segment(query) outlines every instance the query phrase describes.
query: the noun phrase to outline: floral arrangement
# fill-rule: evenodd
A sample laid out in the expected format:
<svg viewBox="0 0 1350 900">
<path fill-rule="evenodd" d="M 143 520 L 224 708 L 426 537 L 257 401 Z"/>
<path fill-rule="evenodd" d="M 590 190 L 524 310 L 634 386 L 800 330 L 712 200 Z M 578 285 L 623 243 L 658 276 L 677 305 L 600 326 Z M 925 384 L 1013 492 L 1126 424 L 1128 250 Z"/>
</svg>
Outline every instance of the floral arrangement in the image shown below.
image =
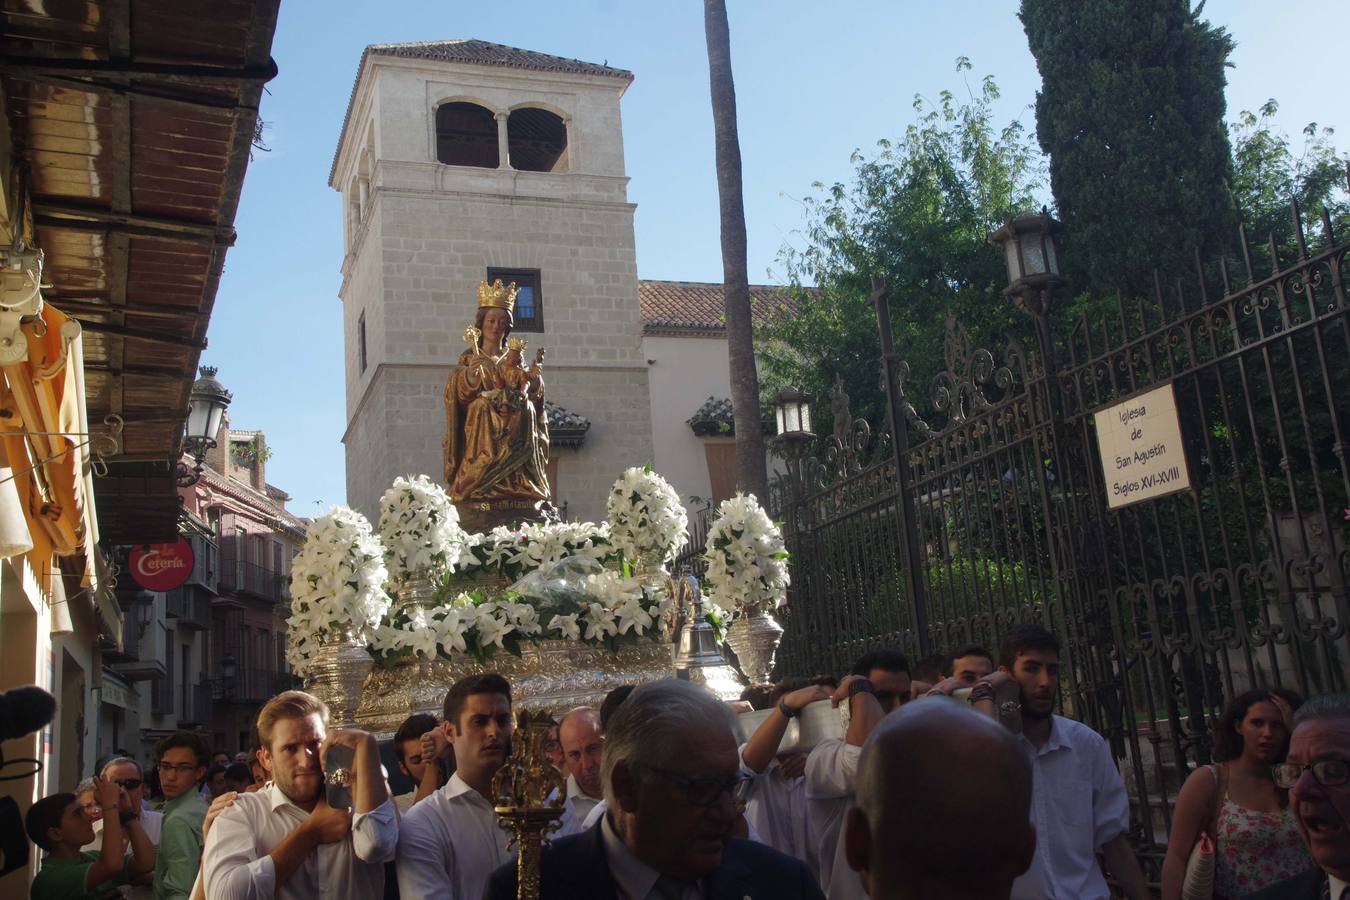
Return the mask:
<svg viewBox="0 0 1350 900">
<path fill-rule="evenodd" d="M 636 561 L 647 555 L 659 553 L 662 560 L 671 560 L 687 543 L 687 514 L 678 494 L 666 480 L 647 466 L 626 469 L 615 482 L 607 501 L 607 511 L 611 540 L 627 559 Z"/>
<path fill-rule="evenodd" d="M 287 621 L 290 638 L 288 658 L 294 670 L 303 673 L 317 650 L 320 639 L 350 627 L 357 636 L 370 636 L 390 607 L 390 598 L 383 588 L 388 576 L 383 545 L 364 516 L 346 506 L 335 506 L 326 514 L 315 519 L 308 528 L 304 544 L 291 563 L 291 616 Z"/>
<path fill-rule="evenodd" d="M 567 557 L 585 557 L 601 562 L 619 562 L 618 552 L 611 542 L 609 525 L 605 523 L 523 523 L 513 528 L 500 526 L 487 533 L 466 535 L 459 562 L 450 570 L 454 578 L 467 580 L 485 575 L 502 575 L 508 578 L 517 578 L 530 571 L 552 565 Z"/>
<path fill-rule="evenodd" d="M 378 535 L 364 517 L 347 507 L 336 507 L 310 524 L 304 546 L 292 562 L 292 610 L 288 656 L 295 671 L 305 674 L 323 639 L 352 629 L 385 665 L 412 656 L 468 654 L 483 662 L 500 650 L 518 654 L 524 641 L 560 638 L 616 649 L 621 643 L 640 640 L 658 626 L 672 603 L 667 593 L 651 591 L 632 575 L 632 562 L 656 552 L 669 559 L 685 542 L 686 515 L 677 493 L 648 467 L 628 469 L 617 482 L 609 506 L 612 523 L 524 523 L 476 535 L 462 531 L 455 506 L 445 491 L 425 475 L 399 477 L 381 498 Z M 395 585 L 415 576 L 431 578 L 437 587 L 432 604 L 392 610 L 386 582 Z M 498 585 L 513 581 L 504 591 Z"/>
<path fill-rule="evenodd" d="M 716 518 L 709 530 L 705 547 L 705 558 L 708 564 L 704 582 L 707 591 L 721 606 L 730 608 L 733 616 L 757 609 L 776 609 L 786 603 L 786 590 L 789 583 L 788 556 L 780 529 L 766 514 L 753 495 L 738 494 L 719 504 Z"/>
<path fill-rule="evenodd" d="M 422 571 L 452 569 L 459 563 L 467 537 L 459 526 L 458 513 L 445 490 L 424 475 L 398 477 L 380 499 L 379 535 L 384 547 L 387 568 L 395 581 L 401 581 Z"/>
<path fill-rule="evenodd" d="M 414 608 L 377 628 L 372 636 L 371 647 L 388 661 L 408 652 L 427 658 L 464 652 L 485 663 L 499 649 L 519 655 L 521 639 L 567 638 L 614 648 L 626 640 L 637 640 L 658 623 L 673 601 L 665 594 L 647 594 L 637 580 L 603 567 L 595 557 L 568 556 L 529 573 L 496 597 L 482 590 L 454 593 L 453 578 L 444 580 L 436 607 L 430 610 Z"/>
</svg>

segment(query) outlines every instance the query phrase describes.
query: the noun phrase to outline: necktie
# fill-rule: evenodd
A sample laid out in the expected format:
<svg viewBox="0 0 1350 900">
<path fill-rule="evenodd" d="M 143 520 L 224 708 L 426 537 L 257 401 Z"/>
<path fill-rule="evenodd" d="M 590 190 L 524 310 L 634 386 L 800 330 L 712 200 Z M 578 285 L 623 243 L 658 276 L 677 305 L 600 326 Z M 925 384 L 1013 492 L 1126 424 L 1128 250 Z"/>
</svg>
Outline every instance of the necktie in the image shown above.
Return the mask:
<svg viewBox="0 0 1350 900">
<path fill-rule="evenodd" d="M 651 891 L 650 897 L 654 900 L 684 900 L 685 894 L 686 882 L 680 881 L 669 876 L 662 875 L 658 880 Z"/>
</svg>

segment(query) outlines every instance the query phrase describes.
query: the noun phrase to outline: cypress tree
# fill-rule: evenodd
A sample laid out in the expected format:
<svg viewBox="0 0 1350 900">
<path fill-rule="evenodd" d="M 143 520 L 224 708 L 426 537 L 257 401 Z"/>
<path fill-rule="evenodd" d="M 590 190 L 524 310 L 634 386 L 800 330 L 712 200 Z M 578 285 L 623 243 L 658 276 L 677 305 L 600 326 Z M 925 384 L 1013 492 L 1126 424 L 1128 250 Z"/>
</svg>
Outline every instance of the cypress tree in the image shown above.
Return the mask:
<svg viewBox="0 0 1350 900">
<path fill-rule="evenodd" d="M 1233 200 L 1231 151 L 1225 124 L 1225 68 L 1234 44 L 1226 31 L 1199 19 L 1204 3 L 1192 10 L 1187 0 L 1021 0 L 1020 16 L 1043 82 L 1035 107 L 1039 143 L 1050 159 L 1051 186 L 1066 233 L 1066 270 L 1075 288 L 1110 294 L 1118 287 L 1136 291 L 1151 290 L 1153 269 L 1176 276 L 1191 271 L 1196 248 L 1207 260 L 1231 244 L 1237 219 Z"/>
</svg>

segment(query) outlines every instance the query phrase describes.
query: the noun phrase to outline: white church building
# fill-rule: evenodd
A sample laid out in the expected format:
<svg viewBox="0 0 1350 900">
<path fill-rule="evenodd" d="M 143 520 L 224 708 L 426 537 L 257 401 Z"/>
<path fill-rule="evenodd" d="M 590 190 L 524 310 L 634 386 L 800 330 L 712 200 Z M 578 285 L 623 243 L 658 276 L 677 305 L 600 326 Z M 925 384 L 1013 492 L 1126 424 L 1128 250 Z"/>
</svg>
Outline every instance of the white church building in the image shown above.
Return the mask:
<svg viewBox="0 0 1350 900">
<path fill-rule="evenodd" d="M 729 377 L 721 284 L 638 280 L 632 205 L 627 198 L 620 102 L 633 77 L 629 71 L 473 40 L 370 45 L 362 56 L 328 184 L 344 196 L 345 224 L 341 290 L 345 348 L 347 501 L 370 516 L 382 491 L 400 474 L 441 475 L 445 384 L 476 311 L 478 282 L 498 278 L 519 285 L 513 335 L 547 351 L 544 369 L 552 445 L 548 467 L 555 502 L 572 519 L 602 519 L 608 489 L 622 468 L 650 461 L 683 496 L 718 501 L 734 491 L 734 437 L 730 430 Z M 756 315 L 780 303 L 776 288 L 754 287 Z"/>
</svg>

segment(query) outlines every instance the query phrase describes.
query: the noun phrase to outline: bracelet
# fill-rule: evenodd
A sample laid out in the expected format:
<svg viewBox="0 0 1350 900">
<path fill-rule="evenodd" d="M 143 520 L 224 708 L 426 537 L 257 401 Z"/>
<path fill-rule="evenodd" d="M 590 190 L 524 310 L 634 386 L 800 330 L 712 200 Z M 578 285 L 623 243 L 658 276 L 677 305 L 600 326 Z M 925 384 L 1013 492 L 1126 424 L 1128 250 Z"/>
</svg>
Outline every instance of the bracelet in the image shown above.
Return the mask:
<svg viewBox="0 0 1350 900">
<path fill-rule="evenodd" d="M 859 693 L 875 694 L 875 689 L 871 682 L 866 678 L 860 678 L 849 683 L 847 694 L 850 699 Z"/>
<path fill-rule="evenodd" d="M 986 682 L 982 682 L 975 685 L 968 696 L 968 702 L 972 704 L 984 701 L 991 701 L 995 699 L 995 689 Z"/>
<path fill-rule="evenodd" d="M 789 720 L 795 718 L 801 714 L 802 709 L 795 709 L 789 706 L 783 698 L 780 698 L 777 708 L 780 713 Z"/>
</svg>

